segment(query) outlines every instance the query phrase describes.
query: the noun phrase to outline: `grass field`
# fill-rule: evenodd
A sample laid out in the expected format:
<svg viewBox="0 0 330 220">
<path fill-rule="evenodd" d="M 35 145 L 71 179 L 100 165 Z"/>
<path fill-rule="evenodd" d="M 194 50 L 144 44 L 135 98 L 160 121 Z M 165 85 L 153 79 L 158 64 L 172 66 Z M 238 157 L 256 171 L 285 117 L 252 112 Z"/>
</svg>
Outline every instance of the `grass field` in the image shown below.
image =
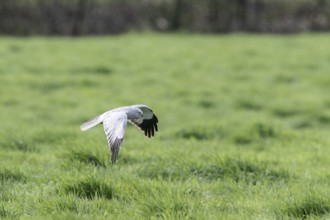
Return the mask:
<svg viewBox="0 0 330 220">
<path fill-rule="evenodd" d="M 330 219 L 330 47 L 328 34 L 308 34 L 284 36 L 276 35 L 184 35 L 129 34 L 114 37 L 66 38 L 0 38 L 0 122 L 0 219 L 248 219 Z M 83 133 L 78 129 L 81 123 L 111 108 L 140 103 L 150 105 L 159 118 L 159 131 L 154 139 L 149 140 L 138 130 L 132 126 L 128 126 L 117 164 L 112 166 L 102 125 Z"/>
</svg>

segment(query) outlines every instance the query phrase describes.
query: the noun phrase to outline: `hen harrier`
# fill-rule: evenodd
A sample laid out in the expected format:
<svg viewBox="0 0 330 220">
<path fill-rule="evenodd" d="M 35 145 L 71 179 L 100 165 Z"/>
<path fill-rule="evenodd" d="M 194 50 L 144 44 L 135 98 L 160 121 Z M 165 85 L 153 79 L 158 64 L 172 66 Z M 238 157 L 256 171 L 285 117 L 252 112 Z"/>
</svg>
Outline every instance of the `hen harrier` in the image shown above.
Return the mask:
<svg viewBox="0 0 330 220">
<path fill-rule="evenodd" d="M 132 106 L 122 107 L 110 110 L 83 123 L 80 128 L 83 132 L 101 123 L 103 123 L 105 133 L 108 141 L 109 147 L 111 151 L 111 160 L 113 164 L 115 163 L 119 152 L 120 147 L 123 141 L 126 126 L 128 121 L 143 131 L 144 131 L 145 136 L 150 137 L 154 136 L 156 130 L 158 132 L 157 122 L 158 124 L 158 119 L 151 109 L 145 105 L 134 105 Z"/>
</svg>

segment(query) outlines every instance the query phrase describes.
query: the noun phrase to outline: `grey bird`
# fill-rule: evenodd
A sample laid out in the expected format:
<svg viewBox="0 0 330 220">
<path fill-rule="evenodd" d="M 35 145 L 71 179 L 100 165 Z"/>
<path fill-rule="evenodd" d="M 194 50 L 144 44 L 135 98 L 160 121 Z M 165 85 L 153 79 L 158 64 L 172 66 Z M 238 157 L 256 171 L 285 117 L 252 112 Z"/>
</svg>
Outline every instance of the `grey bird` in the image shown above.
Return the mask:
<svg viewBox="0 0 330 220">
<path fill-rule="evenodd" d="M 103 123 L 104 129 L 108 142 L 111 153 L 111 159 L 113 165 L 116 161 L 117 157 L 124 138 L 125 130 L 127 123 L 127 121 L 134 125 L 144 132 L 145 136 L 150 138 L 154 136 L 156 131 L 158 131 L 158 119 L 151 109 L 148 106 L 141 104 L 138 105 L 128 106 L 117 108 L 107 111 L 102 114 L 91 119 L 83 123 L 80 128 L 83 132 L 99 124 Z"/>
</svg>

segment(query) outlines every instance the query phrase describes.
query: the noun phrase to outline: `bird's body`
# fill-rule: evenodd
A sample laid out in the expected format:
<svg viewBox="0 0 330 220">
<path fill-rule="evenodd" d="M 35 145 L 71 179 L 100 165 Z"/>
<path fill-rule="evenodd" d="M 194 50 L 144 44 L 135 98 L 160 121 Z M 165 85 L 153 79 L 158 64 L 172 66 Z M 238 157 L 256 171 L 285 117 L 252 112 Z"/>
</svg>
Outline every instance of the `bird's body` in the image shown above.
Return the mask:
<svg viewBox="0 0 330 220">
<path fill-rule="evenodd" d="M 126 126 L 128 121 L 142 130 L 147 137 L 152 137 L 158 129 L 157 122 L 158 124 L 158 119 L 151 109 L 145 105 L 135 105 L 131 106 L 122 107 L 110 110 L 83 123 L 80 128 L 83 132 L 99 124 L 103 123 L 104 129 L 108 142 L 111 153 L 111 157 L 112 163 L 115 163 L 117 158 L 120 147 L 123 141 Z"/>
</svg>

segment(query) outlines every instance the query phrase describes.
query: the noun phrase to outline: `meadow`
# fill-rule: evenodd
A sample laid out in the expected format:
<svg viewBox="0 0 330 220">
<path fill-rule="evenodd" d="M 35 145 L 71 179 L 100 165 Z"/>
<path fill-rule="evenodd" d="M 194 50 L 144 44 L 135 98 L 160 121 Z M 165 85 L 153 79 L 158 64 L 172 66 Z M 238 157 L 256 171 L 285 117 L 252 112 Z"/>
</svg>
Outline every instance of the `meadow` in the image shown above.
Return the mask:
<svg viewBox="0 0 330 220">
<path fill-rule="evenodd" d="M 232 34 L 228 35 L 207 35 L 132 33 L 120 36 L 71 38 L 60 37 L 0 38 L 0 186 L 0 219 L 330 219 L 330 53 L 329 34 L 269 35 Z M 133 126 L 128 126 L 117 164 L 112 166 L 106 139 L 101 125 L 84 133 L 79 130 L 81 123 L 111 108 L 141 103 L 148 104 L 159 118 L 159 131 L 154 139 L 149 139 Z"/>
</svg>

